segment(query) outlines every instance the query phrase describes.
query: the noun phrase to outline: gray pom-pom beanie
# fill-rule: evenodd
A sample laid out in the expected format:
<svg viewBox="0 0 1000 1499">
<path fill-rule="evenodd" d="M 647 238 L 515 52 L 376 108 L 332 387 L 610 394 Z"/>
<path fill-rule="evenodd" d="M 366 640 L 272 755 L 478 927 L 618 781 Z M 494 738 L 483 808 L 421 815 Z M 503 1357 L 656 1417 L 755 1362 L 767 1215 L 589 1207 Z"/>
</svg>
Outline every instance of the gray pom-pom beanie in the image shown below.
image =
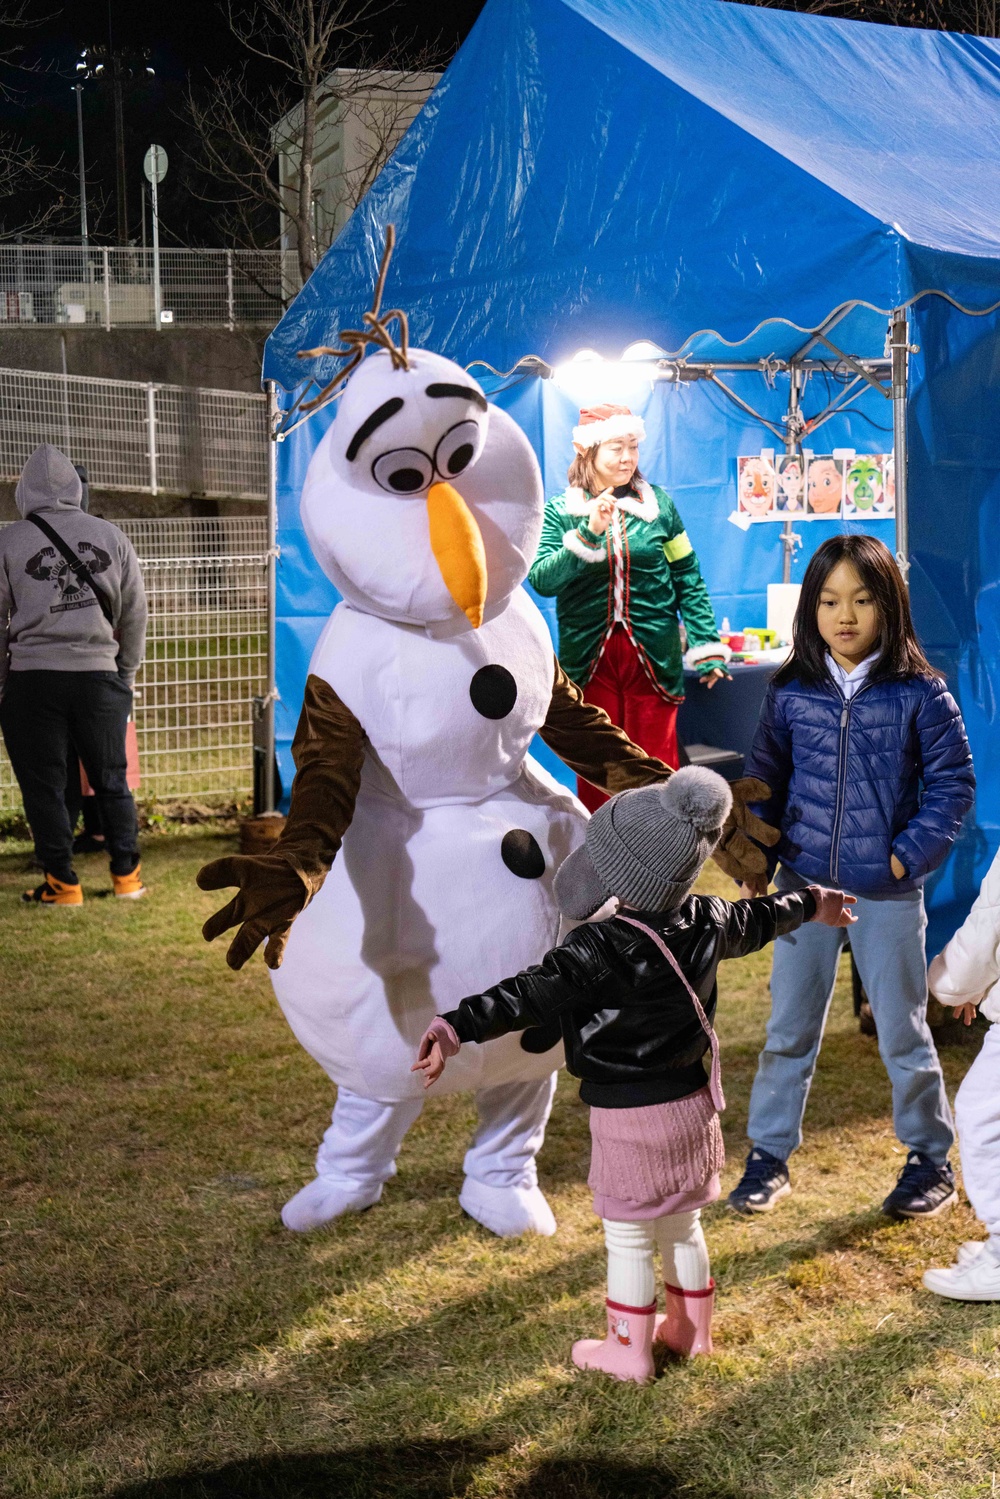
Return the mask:
<svg viewBox="0 0 1000 1499">
<path fill-rule="evenodd" d="M 717 843 L 733 802 L 727 781 L 711 770 L 694 766 L 682 768 L 660 785 L 621 792 L 599 808 L 588 823 L 585 843 L 565 860 L 555 876 L 554 893 L 563 915 L 580 921 L 589 918 L 613 896 L 638 910 L 667 911 L 683 902 Z"/>
</svg>

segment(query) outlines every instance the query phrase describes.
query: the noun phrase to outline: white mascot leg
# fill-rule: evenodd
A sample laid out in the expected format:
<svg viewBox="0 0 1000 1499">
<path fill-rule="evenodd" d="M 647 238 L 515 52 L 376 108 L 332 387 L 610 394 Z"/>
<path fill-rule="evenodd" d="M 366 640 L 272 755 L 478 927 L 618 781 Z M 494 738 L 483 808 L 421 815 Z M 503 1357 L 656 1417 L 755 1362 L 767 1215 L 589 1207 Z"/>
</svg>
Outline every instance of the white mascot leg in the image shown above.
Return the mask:
<svg viewBox="0 0 1000 1499">
<path fill-rule="evenodd" d="M 556 1231 L 556 1223 L 550 1207 L 538 1186 L 536 1155 L 541 1147 L 555 1092 L 557 1077 L 555 1073 L 540 1081 L 506 1084 L 475 1093 L 479 1121 L 473 1142 L 464 1159 L 465 1179 L 459 1201 L 466 1213 L 499 1237 L 516 1237 L 528 1232 L 551 1237 Z"/>
<path fill-rule="evenodd" d="M 316 1177 L 286 1202 L 281 1215 L 284 1226 L 299 1233 L 314 1229 L 348 1212 L 360 1212 L 380 1201 L 384 1183 L 396 1174 L 396 1158 L 404 1137 L 423 1109 L 422 1097 L 388 1104 L 364 1098 L 340 1086 L 330 1125 L 325 1133 L 316 1158 Z"/>
</svg>

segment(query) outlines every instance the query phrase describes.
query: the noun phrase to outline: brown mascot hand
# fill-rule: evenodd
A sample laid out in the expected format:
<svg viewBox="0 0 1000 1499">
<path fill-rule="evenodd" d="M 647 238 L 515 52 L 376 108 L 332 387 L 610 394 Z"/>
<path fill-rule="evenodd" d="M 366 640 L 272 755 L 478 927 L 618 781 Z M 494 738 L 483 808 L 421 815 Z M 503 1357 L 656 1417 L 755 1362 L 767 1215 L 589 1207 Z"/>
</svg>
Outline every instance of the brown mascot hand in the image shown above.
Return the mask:
<svg viewBox="0 0 1000 1499">
<path fill-rule="evenodd" d="M 208 919 L 202 929 L 205 940 L 210 941 L 235 926 L 240 928 L 227 951 L 227 964 L 235 970 L 240 969 L 266 938 L 264 958 L 268 968 L 277 969 L 281 964 L 285 945 L 293 921 L 307 903 L 308 891 L 304 880 L 284 858 L 274 854 L 258 856 L 231 855 L 211 861 L 198 872 L 197 883 L 202 890 L 210 891 L 238 885 L 240 891 L 226 906 Z"/>
<path fill-rule="evenodd" d="M 773 846 L 780 838 L 780 831 L 766 823 L 751 810 L 750 803 L 767 801 L 771 795 L 771 787 L 756 778 L 748 777 L 731 783 L 730 789 L 733 797 L 732 809 L 723 829 L 722 836 L 713 856 L 716 863 L 739 884 L 751 884 L 768 873 L 767 857 L 758 844 Z"/>
</svg>

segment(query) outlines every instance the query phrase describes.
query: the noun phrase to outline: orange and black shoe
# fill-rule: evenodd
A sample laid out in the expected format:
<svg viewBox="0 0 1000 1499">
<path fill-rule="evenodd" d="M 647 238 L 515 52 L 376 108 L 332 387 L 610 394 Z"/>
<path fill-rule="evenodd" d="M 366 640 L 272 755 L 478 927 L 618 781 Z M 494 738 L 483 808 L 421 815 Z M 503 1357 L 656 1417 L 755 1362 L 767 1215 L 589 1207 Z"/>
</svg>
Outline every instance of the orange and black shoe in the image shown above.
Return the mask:
<svg viewBox="0 0 1000 1499">
<path fill-rule="evenodd" d="M 125 875 L 117 875 L 112 872 L 113 888 L 113 893 L 116 898 L 136 900 L 147 895 L 147 889 L 143 884 L 141 878 L 141 864 L 137 864 L 132 872 Z"/>
<path fill-rule="evenodd" d="M 43 883 L 34 889 L 22 893 L 22 900 L 26 903 L 35 903 L 45 906 L 74 907 L 82 905 L 84 899 L 81 885 L 77 882 L 63 882 L 46 872 Z"/>
</svg>

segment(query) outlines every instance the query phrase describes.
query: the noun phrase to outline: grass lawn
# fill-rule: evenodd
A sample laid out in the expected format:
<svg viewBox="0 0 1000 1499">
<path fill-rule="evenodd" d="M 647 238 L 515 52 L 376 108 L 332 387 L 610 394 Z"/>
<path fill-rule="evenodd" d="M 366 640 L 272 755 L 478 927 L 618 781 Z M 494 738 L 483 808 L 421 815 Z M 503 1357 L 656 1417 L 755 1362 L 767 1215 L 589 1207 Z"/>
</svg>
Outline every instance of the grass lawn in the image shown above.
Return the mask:
<svg viewBox="0 0 1000 1499">
<path fill-rule="evenodd" d="M 0 856 L 0 936 L 4 981 L 0 1243 L 3 1265 L 0 1495 L 161 1499 L 202 1496 L 518 1499 L 680 1495 L 708 1499 L 994 1495 L 1000 1478 L 1000 1306 L 946 1304 L 920 1288 L 923 1267 L 950 1261 L 957 1242 L 982 1235 L 966 1205 L 927 1226 L 891 1225 L 875 1211 L 904 1160 L 887 1116 L 888 1089 L 874 1043 L 859 1034 L 842 981 L 809 1108 L 807 1143 L 794 1162 L 794 1195 L 768 1219 L 746 1222 L 715 1206 L 705 1217 L 718 1285 L 716 1355 L 672 1365 L 645 1391 L 573 1370 L 570 1343 L 602 1329 L 604 1250 L 585 1184 L 589 1150 L 586 1111 L 564 1074 L 540 1166 L 560 1228 L 555 1239 L 500 1243 L 463 1216 L 456 1201 L 472 1110 L 464 1098 L 431 1101 L 404 1146 L 399 1174 L 375 1209 L 312 1236 L 293 1236 L 279 1224 L 279 1206 L 308 1176 L 334 1090 L 286 1029 L 259 958 L 235 975 L 197 930 L 217 902 L 193 887 L 197 865 L 231 845 L 205 833 L 149 839 L 143 863 L 152 898 L 133 905 L 97 899 L 70 913 L 20 908 L 24 854 Z M 721 1012 L 731 1186 L 742 1160 L 748 1090 L 767 1012 L 767 954 L 724 967 Z M 967 1044 L 943 1052 L 952 1092 L 974 1054 Z M 102 859 L 79 864 L 88 893 L 108 883 Z"/>
</svg>

